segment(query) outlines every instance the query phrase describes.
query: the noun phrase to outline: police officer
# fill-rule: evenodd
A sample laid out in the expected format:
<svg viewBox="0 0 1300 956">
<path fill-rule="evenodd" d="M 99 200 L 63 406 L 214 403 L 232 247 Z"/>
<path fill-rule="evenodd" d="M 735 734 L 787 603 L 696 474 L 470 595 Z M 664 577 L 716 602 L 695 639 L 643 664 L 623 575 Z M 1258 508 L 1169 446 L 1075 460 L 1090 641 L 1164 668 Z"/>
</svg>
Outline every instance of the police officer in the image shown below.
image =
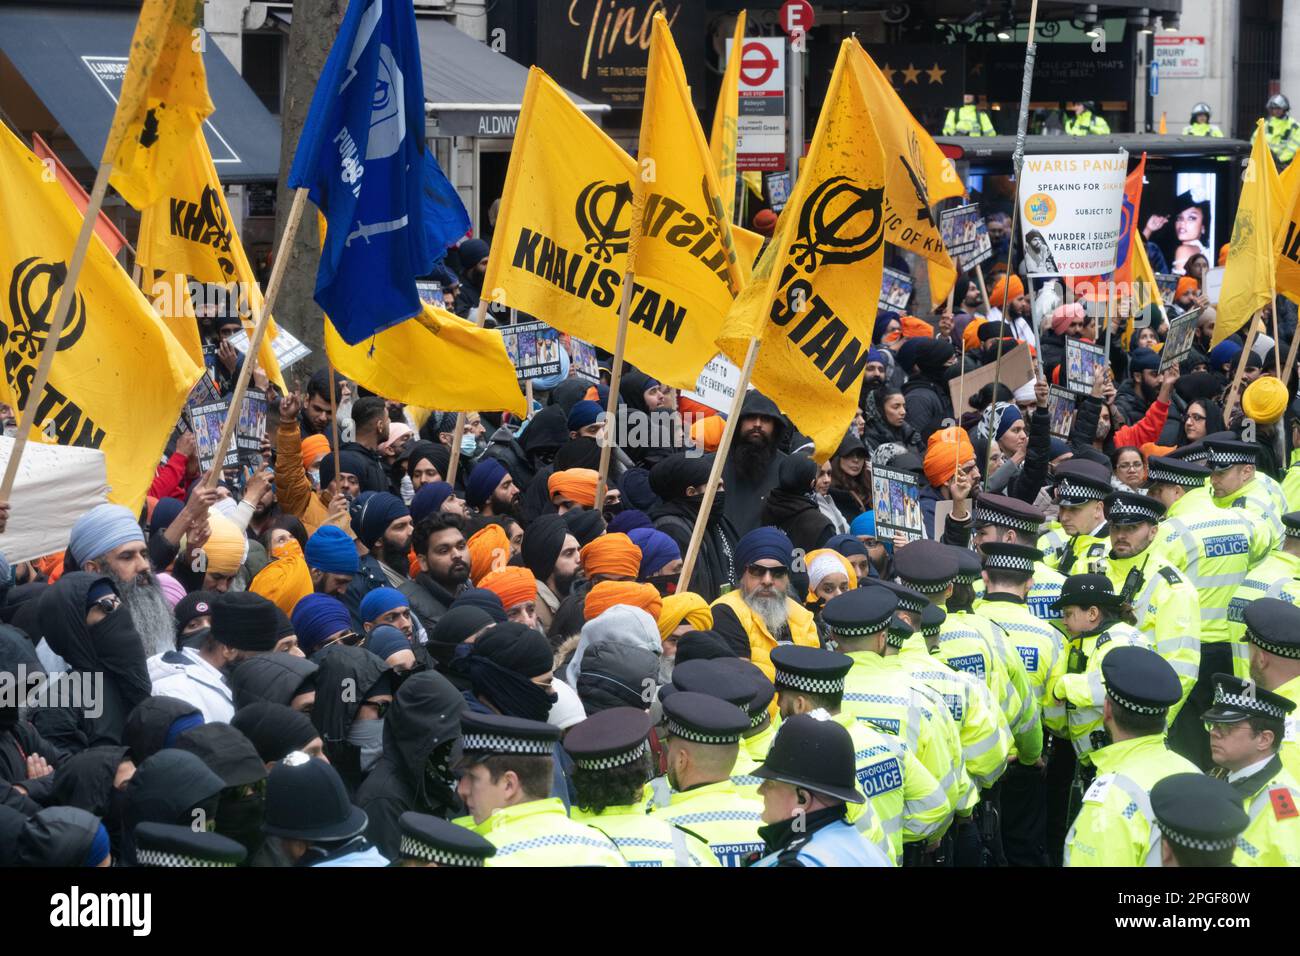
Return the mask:
<svg viewBox="0 0 1300 956">
<path fill-rule="evenodd" d="M 749 727 L 749 718 L 743 708 L 713 696 L 691 691 L 679 691 L 661 699 L 664 716 L 661 738 L 664 742 L 668 779 L 673 791 L 668 805 L 654 808 L 651 817 L 683 829 L 705 841 L 723 866 L 738 867 L 751 854 L 764 848 L 758 830 L 762 822 L 762 803 L 739 792 L 730 776 L 738 754 L 741 737 Z"/>
<path fill-rule="evenodd" d="M 1260 598 L 1245 609 L 1245 639 L 1251 646 L 1249 666 L 1250 676 L 1259 686 L 1300 706 L 1300 608 L 1275 598 Z M 1283 742 L 1279 752 L 1283 765 L 1295 779 L 1300 780 L 1300 731 L 1294 713 L 1286 718 Z"/>
<path fill-rule="evenodd" d="M 1289 116 L 1289 100 L 1280 93 L 1270 97 L 1266 105 L 1268 116 L 1265 121 L 1265 137 L 1276 163 L 1280 170 L 1292 161 L 1300 145 L 1300 124 Z"/>
<path fill-rule="evenodd" d="M 1152 812 L 1161 834 L 1160 865 L 1164 867 L 1222 867 L 1231 865 L 1238 838 L 1247 825 L 1248 819 L 1238 804 L 1233 790 L 1222 781 L 1198 773 L 1176 773 L 1162 779 L 1151 788 L 1150 799 Z"/>
<path fill-rule="evenodd" d="M 1139 629 L 1147 635 L 1155 650 L 1169 662 L 1178 675 L 1183 688 L 1183 699 L 1170 710 L 1169 719 L 1172 724 L 1196 682 L 1200 660 L 1200 640 L 1198 636 L 1200 616 L 1199 598 L 1191 582 L 1171 564 L 1160 549 L 1153 547 L 1164 505 L 1150 497 L 1127 491 L 1113 492 L 1103 503 L 1110 536 L 1111 550 L 1105 562 L 1105 572 L 1125 603 L 1131 608 Z"/>
<path fill-rule="evenodd" d="M 134 828 L 136 865 L 144 867 L 214 867 L 225 868 L 241 866 L 248 852 L 242 844 L 220 834 L 202 829 L 196 830 L 191 827 L 143 821 Z"/>
<path fill-rule="evenodd" d="M 399 857 L 395 865 L 403 867 L 483 867 L 487 859 L 496 854 L 496 847 L 488 840 L 469 829 L 438 817 L 408 810 L 398 817 L 400 836 Z"/>
<path fill-rule="evenodd" d="M 1107 121 L 1096 110 L 1096 104 L 1092 101 L 1075 101 L 1069 105 L 1064 122 L 1065 134 L 1074 136 L 1105 135 L 1110 134 L 1111 130 Z"/>
<path fill-rule="evenodd" d="M 718 658 L 713 662 L 718 666 L 731 672 L 745 682 L 750 690 L 750 698 L 744 703 L 750 722 L 750 727 L 742 738 L 740 754 L 732 777 L 740 786 L 754 786 L 753 794 L 757 796 L 758 779 L 752 777 L 751 771 L 764 760 L 779 728 L 776 709 L 773 705 L 775 689 L 771 680 L 752 662 L 739 658 Z"/>
<path fill-rule="evenodd" d="M 965 93 L 961 107 L 948 110 L 942 132 L 943 136 L 963 136 L 980 137 L 997 135 L 988 112 L 977 107 L 974 94 Z"/>
<path fill-rule="evenodd" d="M 559 728 L 546 723 L 501 715 L 466 712 L 461 716 L 463 756 L 457 766 L 459 794 L 473 820 L 472 828 L 498 848 L 486 866 L 627 866 L 627 862 L 609 838 L 594 829 L 568 818 L 562 800 L 549 796 L 554 776 L 553 751 L 562 734 Z"/>
<path fill-rule="evenodd" d="M 1286 413 L 1285 420 L 1289 438 L 1289 445 L 1292 449 L 1288 466 L 1281 483 L 1282 490 L 1288 504 L 1288 511 L 1300 510 L 1300 398 L 1292 401 Z"/>
<path fill-rule="evenodd" d="M 1282 537 L 1282 526 L 1278 516 L 1288 511 L 1285 496 L 1276 481 L 1256 468 L 1258 443 L 1207 437 L 1204 441 L 1214 504 L 1220 508 L 1238 508 L 1246 511 L 1259 540 L 1251 549 L 1257 555 L 1277 547 Z"/>
<path fill-rule="evenodd" d="M 974 604 L 974 612 L 1000 626 L 1023 661 L 1038 707 L 1043 728 L 1063 741 L 1068 737 L 1063 703 L 1047 699 L 1047 683 L 1062 658 L 1063 642 L 1059 631 L 1031 613 L 1025 602 L 1041 564 L 1042 552 L 1036 548 L 1000 541 L 989 541 L 981 545 L 985 596 Z M 1000 789 L 1003 847 L 1009 866 L 1047 866 L 1049 845 L 1047 838 L 1047 781 L 1044 772 L 1053 753 L 1052 737 L 1046 732 L 1041 756 L 1034 762 L 1016 759 L 1002 779 Z M 1073 768 L 1073 752 L 1068 745 L 1054 749 L 1064 753 L 1068 768 L 1056 776 L 1063 782 L 1057 788 L 1066 795 Z"/>
<path fill-rule="evenodd" d="M 643 788 L 652 775 L 653 763 L 648 740 L 652 723 L 647 711 L 629 707 L 616 707 L 597 712 L 567 731 L 562 746 L 575 763 L 571 779 L 575 794 L 570 818 L 595 828 L 611 839 L 631 866 L 719 867 L 719 861 L 702 839 L 671 824 L 646 815 Z"/>
<path fill-rule="evenodd" d="M 1218 126 L 1211 123 L 1211 109 L 1208 103 L 1198 102 L 1192 107 L 1189 124 L 1183 128 L 1182 135 L 1223 138 L 1224 134 Z"/>
<path fill-rule="evenodd" d="M 1044 512 L 1018 499 L 996 494 L 982 494 L 977 498 L 973 511 L 973 531 L 972 542 L 977 551 L 982 551 L 986 544 L 994 541 L 1032 547 L 1036 546 L 1040 529 L 1046 520 Z M 1035 617 L 1048 621 L 1056 627 L 1061 628 L 1059 612 L 1052 608 L 1059 596 L 1065 577 L 1040 558 L 1035 566 L 1025 604 Z M 1059 536 L 1059 543 L 1054 536 L 1048 540 L 1062 546 L 1068 537 L 1059 528 L 1054 534 Z"/>
<path fill-rule="evenodd" d="M 736 659 L 745 669 L 736 668 L 719 659 L 698 659 L 684 662 L 674 669 L 672 680 L 659 689 L 661 702 L 673 693 L 681 691 L 701 693 L 722 699 L 744 710 L 750 723 L 746 735 L 770 723 L 767 708 L 775 694 L 772 684 L 754 664 Z M 762 781 L 752 776 L 752 770 L 762 762 L 752 757 L 746 749 L 743 738 L 735 763 L 730 772 L 731 779 L 742 794 L 757 800 L 757 789 Z"/>
<path fill-rule="evenodd" d="M 1253 567 L 1233 594 L 1228 607 L 1227 627 L 1229 640 L 1225 647 L 1231 654 L 1231 664 L 1226 659 L 1217 661 L 1218 671 L 1231 671 L 1241 678 L 1249 675 L 1249 646 L 1244 640 L 1244 612 L 1253 601 L 1265 597 L 1279 599 L 1292 604 L 1300 603 L 1300 512 L 1290 512 L 1282 516 L 1283 536 L 1279 549 L 1268 552 L 1263 561 Z M 1208 702 L 1210 695 L 1208 691 L 1204 698 Z"/>
<path fill-rule="evenodd" d="M 842 705 L 844 712 L 898 738 L 913 753 L 938 781 L 955 810 L 973 808 L 975 788 L 964 767 L 959 731 L 945 703 L 926 685 L 884 658 L 887 626 L 899 606 L 899 597 L 888 588 L 871 583 L 832 598 L 823 609 L 823 623 L 828 627 L 838 650 L 851 658 L 854 664 L 846 676 Z"/>
<path fill-rule="evenodd" d="M 1061 465 L 1056 472 L 1057 482 L 1055 493 L 1059 505 L 1058 518 L 1061 529 L 1068 537 L 1048 560 L 1058 572 L 1064 575 L 1094 573 L 1109 549 L 1108 532 L 1105 526 L 1103 502 L 1111 490 L 1109 468 L 1096 462 L 1071 460 Z M 1039 549 L 1049 553 L 1053 545 L 1050 528 L 1038 541 Z"/>
<path fill-rule="evenodd" d="M 772 651 L 778 707 L 783 721 L 795 715 L 823 711 L 848 731 L 854 743 L 857 784 L 878 817 L 887 836 L 891 860 L 901 864 L 906 856 L 916 863 L 923 845 L 936 843 L 950 825 L 954 811 L 938 781 L 897 738 L 882 733 L 867 722 L 857 720 L 840 710 L 846 677 L 854 662 L 846 655 L 819 648 L 783 644 Z M 863 817 L 852 804 L 847 816 L 854 824 Z"/>
<path fill-rule="evenodd" d="M 853 744 L 848 732 L 823 713 L 796 715 L 782 725 L 764 763 L 754 773 L 765 781 L 759 789 L 763 799 L 763 826 L 760 831 L 767 853 L 751 865 L 763 867 L 783 866 L 844 867 L 886 867 L 894 865 L 884 851 L 868 842 L 846 819 L 847 804 L 861 804 L 865 800 L 855 785 Z"/>
<path fill-rule="evenodd" d="M 1234 862 L 1239 866 L 1300 866 L 1300 784 L 1283 766 L 1278 754 L 1285 732 L 1286 721 L 1297 707 L 1291 700 L 1259 688 L 1254 681 L 1240 679 L 1228 674 L 1216 674 L 1213 706 L 1202 715 L 1211 738 L 1211 747 L 1218 775 L 1230 784 L 1251 821 L 1240 838 Z"/>
<path fill-rule="evenodd" d="M 1097 774 L 1083 798 L 1082 806 L 1065 842 L 1065 866 L 1156 866 L 1161 858 L 1160 829 L 1154 825 L 1149 793 L 1157 781 L 1176 773 L 1196 773 L 1196 766 L 1166 748 L 1164 738 L 1168 709 L 1181 698 L 1181 686 L 1171 666 L 1155 652 L 1141 647 L 1116 647 L 1101 664 L 1101 681 L 1104 687 L 1103 720 L 1108 742 L 1090 754 Z"/>
</svg>

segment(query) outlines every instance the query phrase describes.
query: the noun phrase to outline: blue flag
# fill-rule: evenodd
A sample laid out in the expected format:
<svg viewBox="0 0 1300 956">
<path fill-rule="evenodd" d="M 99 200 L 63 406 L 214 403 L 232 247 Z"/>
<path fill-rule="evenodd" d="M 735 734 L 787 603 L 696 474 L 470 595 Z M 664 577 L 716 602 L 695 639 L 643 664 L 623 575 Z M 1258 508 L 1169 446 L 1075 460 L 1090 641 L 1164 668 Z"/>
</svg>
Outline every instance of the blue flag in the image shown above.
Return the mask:
<svg viewBox="0 0 1300 956">
<path fill-rule="evenodd" d="M 427 225 L 424 97 L 419 46 L 412 0 L 352 0 L 316 88 L 288 179 L 289 188 L 305 188 L 328 222 L 314 296 L 345 341 L 354 345 L 383 329 L 416 315 L 422 308 L 414 280 L 429 271 L 440 250 L 432 246 Z"/>
<path fill-rule="evenodd" d="M 462 239 L 470 230 L 472 222 L 455 188 L 445 175 L 431 152 L 426 150 L 426 157 L 423 183 L 425 228 L 431 252 L 436 261 L 442 259 L 448 247 Z"/>
</svg>

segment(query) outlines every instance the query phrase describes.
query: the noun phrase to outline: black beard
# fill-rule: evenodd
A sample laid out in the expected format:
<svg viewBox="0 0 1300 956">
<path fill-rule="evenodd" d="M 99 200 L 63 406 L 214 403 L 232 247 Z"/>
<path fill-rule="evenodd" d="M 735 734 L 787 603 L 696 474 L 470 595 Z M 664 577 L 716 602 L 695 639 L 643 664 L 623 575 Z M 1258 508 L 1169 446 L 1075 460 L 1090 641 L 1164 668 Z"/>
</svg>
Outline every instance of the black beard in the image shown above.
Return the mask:
<svg viewBox="0 0 1300 956">
<path fill-rule="evenodd" d="M 553 590 L 556 596 L 562 599 L 566 597 L 571 593 L 573 585 L 580 575 L 580 572 L 576 572 L 566 575 L 561 575 L 557 572 L 553 574 Z"/>
<path fill-rule="evenodd" d="M 493 497 L 491 500 L 493 516 L 507 516 L 518 519 L 519 515 L 521 501 L 518 495 L 507 501 L 499 497 Z"/>
<path fill-rule="evenodd" d="M 452 563 L 445 578 L 431 571 L 429 573 L 430 578 L 449 592 L 453 593 L 469 579 L 470 570 L 469 565 L 463 562 Z"/>
<path fill-rule="evenodd" d="M 775 447 L 775 439 L 760 438 L 756 439 L 746 435 L 733 447 L 732 454 L 735 458 L 739 474 L 755 473 L 764 473 L 774 457 Z"/>
<path fill-rule="evenodd" d="M 399 547 L 386 539 L 381 542 L 380 559 L 386 566 L 406 577 L 409 567 L 409 556 L 408 549 Z"/>
</svg>

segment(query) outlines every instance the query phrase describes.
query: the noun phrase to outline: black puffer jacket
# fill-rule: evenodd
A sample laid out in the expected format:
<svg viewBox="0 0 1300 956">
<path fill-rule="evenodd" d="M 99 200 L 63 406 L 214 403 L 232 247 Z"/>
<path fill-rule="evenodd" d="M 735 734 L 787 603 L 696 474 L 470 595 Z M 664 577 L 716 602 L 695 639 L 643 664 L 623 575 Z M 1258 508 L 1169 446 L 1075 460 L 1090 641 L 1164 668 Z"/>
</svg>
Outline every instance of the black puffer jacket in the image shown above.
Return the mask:
<svg viewBox="0 0 1300 956">
<path fill-rule="evenodd" d="M 258 700 L 290 705 L 294 697 L 314 689 L 318 665 L 307 659 L 285 652 L 274 652 L 256 656 L 241 663 L 229 677 L 236 711 Z"/>
<path fill-rule="evenodd" d="M 769 493 L 763 507 L 761 524 L 777 526 L 789 536 L 795 548 L 807 552 L 823 546 L 835 532 L 833 525 L 811 498 L 811 484 L 817 473 L 817 466 L 812 460 L 799 456 L 792 456 L 783 462 L 780 471 L 780 484 Z"/>
<path fill-rule="evenodd" d="M 460 735 L 460 717 L 466 706 L 463 696 L 442 674 L 427 671 L 413 674 L 404 681 L 384 719 L 383 753 L 356 793 L 355 803 L 368 814 L 367 838 L 390 860 L 398 857 L 401 839 L 398 821 L 401 814 L 410 810 L 449 818 L 462 811 L 451 769 L 452 752 Z"/>
</svg>

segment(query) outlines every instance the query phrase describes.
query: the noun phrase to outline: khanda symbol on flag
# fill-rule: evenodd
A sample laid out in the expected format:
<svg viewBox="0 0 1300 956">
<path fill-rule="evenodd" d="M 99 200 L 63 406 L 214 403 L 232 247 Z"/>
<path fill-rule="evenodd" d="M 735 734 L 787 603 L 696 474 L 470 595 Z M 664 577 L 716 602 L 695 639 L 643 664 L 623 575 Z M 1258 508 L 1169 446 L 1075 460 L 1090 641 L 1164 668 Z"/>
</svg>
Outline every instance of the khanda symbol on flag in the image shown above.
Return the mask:
<svg viewBox="0 0 1300 956">
<path fill-rule="evenodd" d="M 590 182 L 580 193 L 575 207 L 575 220 L 587 241 L 583 251 L 607 265 L 617 255 L 627 254 L 631 230 L 630 216 L 626 222 L 626 227 L 619 229 L 619 222 L 633 203 L 633 190 L 628 182 Z"/>
<path fill-rule="evenodd" d="M 822 264 L 849 264 L 870 256 L 879 248 L 884 239 L 882 209 L 884 187 L 862 187 L 846 176 L 835 176 L 820 183 L 812 192 L 800 212 L 798 234 L 790 249 L 792 259 L 782 283 L 786 284 L 794 271 L 793 266 L 802 266 L 810 275 Z M 842 234 L 850 226 L 852 231 Z"/>
</svg>

